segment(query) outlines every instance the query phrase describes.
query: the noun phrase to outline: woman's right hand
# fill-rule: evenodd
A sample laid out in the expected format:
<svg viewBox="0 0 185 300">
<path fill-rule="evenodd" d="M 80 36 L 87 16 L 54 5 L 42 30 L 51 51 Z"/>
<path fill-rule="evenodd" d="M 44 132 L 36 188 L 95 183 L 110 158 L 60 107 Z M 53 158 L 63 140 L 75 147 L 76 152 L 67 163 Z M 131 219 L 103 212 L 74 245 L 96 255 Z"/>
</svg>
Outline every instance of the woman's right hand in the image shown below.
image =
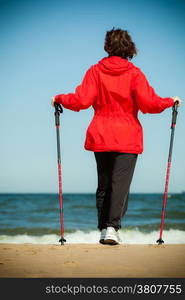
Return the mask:
<svg viewBox="0 0 185 300">
<path fill-rule="evenodd" d="M 177 106 L 180 106 L 182 102 L 182 100 L 177 96 L 171 98 L 174 100 L 174 103 L 177 102 Z"/>
</svg>

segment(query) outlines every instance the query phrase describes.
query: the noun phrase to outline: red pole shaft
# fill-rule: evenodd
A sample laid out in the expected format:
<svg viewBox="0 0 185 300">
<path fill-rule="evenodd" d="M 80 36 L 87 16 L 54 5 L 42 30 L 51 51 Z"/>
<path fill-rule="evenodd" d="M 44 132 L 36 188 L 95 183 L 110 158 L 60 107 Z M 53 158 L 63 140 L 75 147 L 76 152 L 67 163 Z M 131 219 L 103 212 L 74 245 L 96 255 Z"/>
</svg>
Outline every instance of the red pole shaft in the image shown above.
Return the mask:
<svg viewBox="0 0 185 300">
<path fill-rule="evenodd" d="M 173 109 L 172 117 L 171 130 L 170 147 L 169 149 L 168 162 L 166 176 L 165 190 L 164 193 L 162 211 L 161 218 L 160 231 L 160 235 L 158 240 L 157 241 L 158 244 L 164 243 L 163 239 L 162 241 L 162 236 L 164 227 L 164 223 L 166 206 L 167 202 L 168 190 L 169 181 L 171 164 L 172 156 L 173 145 L 175 128 L 177 115 L 177 105 L 174 104 Z"/>
<path fill-rule="evenodd" d="M 161 218 L 160 233 L 160 237 L 158 238 L 162 239 L 162 235 L 164 227 L 165 212 L 167 200 L 168 192 L 169 181 L 170 173 L 171 161 L 168 161 L 168 163 L 166 175 L 166 179 L 165 188 L 163 202 L 162 213 Z"/>
<path fill-rule="evenodd" d="M 55 106 L 55 117 L 56 129 L 57 143 L 57 147 L 58 165 L 58 179 L 59 195 L 60 213 L 60 229 L 61 239 L 58 241 L 62 244 L 60 245 L 64 245 L 64 241 L 65 243 L 66 241 L 64 238 L 64 221 L 63 206 L 62 187 L 62 173 L 61 162 L 60 143 L 60 118 L 59 120 L 60 115 L 63 111 L 62 107 L 58 104 L 56 105 Z"/>
<path fill-rule="evenodd" d="M 60 227 L 61 237 L 65 236 L 64 235 L 64 227 L 63 212 L 63 205 L 62 190 L 62 173 L 61 164 L 62 163 L 58 162 L 58 175 L 59 191 L 59 195 L 60 211 Z"/>
</svg>

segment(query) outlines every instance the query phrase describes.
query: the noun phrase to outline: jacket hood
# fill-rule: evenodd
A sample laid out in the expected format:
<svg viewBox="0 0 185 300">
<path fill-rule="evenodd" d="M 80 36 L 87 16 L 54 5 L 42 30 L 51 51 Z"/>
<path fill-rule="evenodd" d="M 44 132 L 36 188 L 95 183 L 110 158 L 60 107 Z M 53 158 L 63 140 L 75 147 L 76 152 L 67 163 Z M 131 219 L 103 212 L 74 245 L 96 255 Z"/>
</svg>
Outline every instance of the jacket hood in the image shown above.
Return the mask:
<svg viewBox="0 0 185 300">
<path fill-rule="evenodd" d="M 108 74 L 117 75 L 121 74 L 126 71 L 132 68 L 134 68 L 134 65 L 126 59 L 124 59 L 118 56 L 109 56 L 111 57 L 106 57 L 102 59 L 98 62 L 98 66 L 101 70 L 103 72 Z"/>
</svg>

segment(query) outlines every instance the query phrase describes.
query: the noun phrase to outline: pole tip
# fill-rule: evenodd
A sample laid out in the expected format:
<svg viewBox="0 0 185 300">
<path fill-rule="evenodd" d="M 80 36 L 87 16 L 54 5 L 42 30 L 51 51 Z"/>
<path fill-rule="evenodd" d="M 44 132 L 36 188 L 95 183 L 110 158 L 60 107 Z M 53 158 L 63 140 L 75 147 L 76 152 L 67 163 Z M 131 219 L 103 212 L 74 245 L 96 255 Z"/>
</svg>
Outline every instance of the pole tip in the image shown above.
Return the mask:
<svg viewBox="0 0 185 300">
<path fill-rule="evenodd" d="M 160 245 L 164 243 L 164 241 L 160 238 L 155 242 L 159 244 L 157 245 Z"/>
<path fill-rule="evenodd" d="M 65 245 L 63 244 L 67 241 L 63 238 L 65 237 L 61 237 L 61 240 L 60 238 L 59 243 L 61 243 L 61 245 Z"/>
</svg>

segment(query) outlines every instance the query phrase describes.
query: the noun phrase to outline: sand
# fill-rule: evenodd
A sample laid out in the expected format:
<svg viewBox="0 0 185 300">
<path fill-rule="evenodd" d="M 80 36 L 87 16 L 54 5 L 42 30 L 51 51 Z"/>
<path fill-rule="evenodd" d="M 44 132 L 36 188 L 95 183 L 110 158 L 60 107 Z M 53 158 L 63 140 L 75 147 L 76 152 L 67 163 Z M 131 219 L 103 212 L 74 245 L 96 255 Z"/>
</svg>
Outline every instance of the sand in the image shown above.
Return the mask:
<svg viewBox="0 0 185 300">
<path fill-rule="evenodd" d="M 147 278 L 151 277 L 162 278 L 185 278 L 185 245 L 121 245 L 113 246 L 97 244 L 65 244 L 64 246 L 58 245 L 24 244 L 0 244 L 0 277 L 25 278 L 93 278 L 101 277 L 102 278 Z"/>
</svg>

